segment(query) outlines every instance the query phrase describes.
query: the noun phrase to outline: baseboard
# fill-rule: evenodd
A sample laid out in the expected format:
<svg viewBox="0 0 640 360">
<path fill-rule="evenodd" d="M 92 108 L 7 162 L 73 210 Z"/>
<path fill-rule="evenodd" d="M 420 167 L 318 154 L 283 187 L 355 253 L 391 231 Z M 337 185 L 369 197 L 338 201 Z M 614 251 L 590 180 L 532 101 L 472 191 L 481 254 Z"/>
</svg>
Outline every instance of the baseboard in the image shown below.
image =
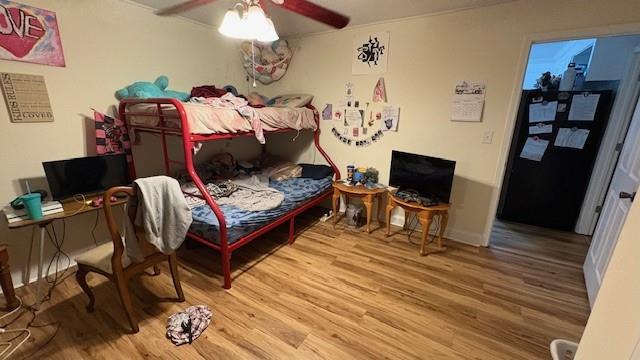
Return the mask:
<svg viewBox="0 0 640 360">
<path fill-rule="evenodd" d="M 20 268 L 16 269 L 12 269 L 11 274 L 14 287 L 16 289 L 28 285 L 25 282 L 26 268 Z M 34 250 L 31 261 L 30 278 L 28 284 L 35 284 L 38 276 L 38 259 L 36 246 L 34 246 Z M 74 259 L 77 256 L 95 247 L 92 243 L 90 246 L 66 254 L 68 254 L 70 260 L 67 269 L 73 269 L 77 264 Z M 51 268 L 48 274 L 46 273 L 48 265 L 52 258 L 45 256 L 43 266 L 43 279 L 47 276 L 53 276 L 56 272 L 55 263 Z M 66 271 L 64 267 L 58 269 L 58 272 Z M 60 265 L 64 266 L 66 262 L 62 259 L 63 263 Z M 48 243 L 44 246 L 51 246 Z"/>
<path fill-rule="evenodd" d="M 445 236 L 447 239 L 455 241 L 461 243 L 478 247 L 482 245 L 483 241 L 482 235 L 480 234 L 458 229 L 452 227 L 448 227 L 445 232 Z M 401 213 L 394 213 L 391 218 L 391 224 L 397 226 L 402 227 L 404 224 L 404 215 Z M 430 229 L 430 234 L 434 235 L 436 229 Z M 416 231 L 421 232 L 420 226 L 417 226 Z"/>
</svg>

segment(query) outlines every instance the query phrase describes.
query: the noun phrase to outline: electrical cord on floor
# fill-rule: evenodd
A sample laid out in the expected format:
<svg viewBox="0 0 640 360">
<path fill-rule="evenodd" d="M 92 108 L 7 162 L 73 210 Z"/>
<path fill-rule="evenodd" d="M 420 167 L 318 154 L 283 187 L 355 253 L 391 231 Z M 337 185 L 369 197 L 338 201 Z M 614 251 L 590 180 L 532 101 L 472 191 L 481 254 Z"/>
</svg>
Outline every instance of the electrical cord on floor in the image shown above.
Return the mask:
<svg viewBox="0 0 640 360">
<path fill-rule="evenodd" d="M 10 329 L 5 328 L 9 325 L 7 325 L 0 327 L 0 334 L 11 333 L 19 333 L 8 341 L 0 342 L 0 347 L 4 347 L 0 353 L 1 360 L 7 359 L 25 343 L 31 336 L 31 332 L 28 328 L 28 326 L 24 328 Z M 18 306 L 12 310 L 8 313 L 1 316 L 0 321 L 14 314 L 24 307 L 21 299 L 17 297 L 18 301 Z M 16 346 L 12 348 L 12 341 L 16 339 L 25 333 L 27 334 Z"/>
<path fill-rule="evenodd" d="M 55 248 L 55 252 L 48 265 L 45 274 L 45 279 L 48 284 L 50 284 L 50 288 L 42 301 L 46 301 L 51 298 L 51 294 L 56 286 L 61 283 L 60 279 L 66 278 L 65 275 L 69 269 L 71 264 L 71 260 L 68 254 L 63 251 L 62 247 L 66 238 L 66 222 L 63 218 L 62 222 L 63 226 L 61 238 L 59 238 L 54 225 L 51 224 L 52 231 L 49 231 L 49 228 L 45 228 L 49 239 Z M 63 259 L 66 259 L 66 265 L 60 274 L 60 266 Z M 49 275 L 55 261 L 55 270 L 52 280 Z"/>
<path fill-rule="evenodd" d="M 35 354 L 51 342 L 58 333 L 61 326 L 60 322 L 55 322 L 40 324 L 33 324 L 37 318 L 37 310 L 31 305 L 25 305 L 19 297 L 18 300 L 20 305 L 8 313 L 0 316 L 1 321 L 23 309 L 24 311 L 6 324 L 0 327 L 0 334 L 11 333 L 19 333 L 7 341 L 0 343 L 0 347 L 4 347 L 0 352 L 0 359 L 3 360 L 7 359 L 17 351 L 32 335 L 30 328 L 40 328 L 50 326 L 55 326 L 55 330 L 48 340 L 29 355 Z M 62 234 L 59 236 L 58 232 L 52 223 L 50 227 L 45 227 L 47 237 L 54 247 L 55 251 L 46 269 L 45 276 L 46 282 L 50 285 L 45 295 L 40 300 L 40 304 L 50 300 L 54 289 L 73 273 L 67 274 L 71 264 L 71 260 L 68 254 L 62 249 L 66 236 L 66 221 L 62 218 Z M 12 329 L 6 329 L 28 311 L 32 317 L 24 328 Z M 73 196 L 74 200 L 78 202 L 82 201 L 82 206 L 71 215 L 74 215 L 83 210 L 86 206 L 86 199 L 83 194 Z M 26 333 L 28 335 L 12 348 L 13 341 Z M 98 213 L 92 232 L 92 235 L 97 245 L 94 233 L 98 223 L 99 215 Z M 60 265 L 66 258 L 66 265 L 61 273 L 60 271 Z M 52 280 L 49 275 L 53 266 L 55 270 Z"/>
<path fill-rule="evenodd" d="M 14 314 L 22 309 L 23 311 L 18 315 L 8 322 L 0 327 L 0 335 L 4 333 L 18 333 L 18 334 L 4 342 L 0 342 L 0 346 L 7 345 L 9 346 L 1 351 L 0 352 L 0 359 L 3 360 L 7 359 L 31 337 L 31 328 L 39 328 L 51 326 L 55 326 L 54 333 L 41 345 L 39 347 L 23 357 L 25 359 L 33 358 L 33 355 L 42 349 L 52 341 L 58 333 L 61 326 L 60 322 L 55 322 L 40 324 L 33 324 L 37 317 L 37 310 L 30 305 L 24 305 L 21 299 L 18 296 L 19 306 L 8 313 L 1 316 L 0 321 Z M 27 313 L 33 316 L 23 328 L 13 329 L 6 329 Z M 26 332 L 27 336 L 18 343 L 8 354 L 6 352 L 10 349 L 12 343 Z"/>
<path fill-rule="evenodd" d="M 408 241 L 413 244 L 416 244 L 411 241 L 411 237 L 415 230 L 419 222 L 420 221 L 416 221 L 417 219 L 417 214 L 415 213 L 413 213 L 413 217 L 409 219 L 408 226 L 406 226 L 410 229 L 408 235 Z M 413 226 L 412 224 L 413 222 Z"/>
<path fill-rule="evenodd" d="M 96 211 L 96 216 L 95 221 L 92 228 L 91 232 L 92 238 L 96 247 L 98 246 L 97 237 L 96 239 L 95 233 L 97 226 L 99 222 L 100 215 L 100 211 Z"/>
<path fill-rule="evenodd" d="M 419 222 L 420 221 L 414 221 L 417 220 L 417 215 L 418 214 L 414 213 L 412 218 L 409 221 L 408 228 L 410 228 L 408 235 L 408 241 L 412 244 L 417 245 L 419 245 L 411 241 L 411 237 L 412 235 L 415 231 Z M 439 234 L 441 229 L 441 217 L 437 215 L 436 220 L 436 230 L 435 235 Z M 429 244 L 433 243 L 434 239 L 434 237 L 433 237 L 428 241 L 427 241 L 425 245 L 429 245 Z M 429 239 L 428 233 L 427 235 L 427 239 Z M 429 228 L 425 230 L 428 232 Z M 413 222 L 413 226 L 411 225 Z"/>
</svg>

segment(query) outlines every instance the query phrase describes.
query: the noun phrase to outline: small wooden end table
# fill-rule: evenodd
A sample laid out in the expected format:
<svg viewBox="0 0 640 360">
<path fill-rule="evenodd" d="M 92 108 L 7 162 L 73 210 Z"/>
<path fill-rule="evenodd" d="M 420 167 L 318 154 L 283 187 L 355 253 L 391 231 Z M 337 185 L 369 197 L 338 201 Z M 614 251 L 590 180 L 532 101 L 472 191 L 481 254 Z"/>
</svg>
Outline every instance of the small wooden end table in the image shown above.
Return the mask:
<svg viewBox="0 0 640 360">
<path fill-rule="evenodd" d="M 439 204 L 432 206 L 423 206 L 415 202 L 410 202 L 404 201 L 396 197 L 391 193 L 389 192 L 386 210 L 387 219 L 387 236 L 390 236 L 390 219 L 392 210 L 396 207 L 400 207 L 407 212 L 415 212 L 422 227 L 422 242 L 419 255 L 424 256 L 429 254 L 425 252 L 425 248 L 429 234 L 429 229 L 434 218 L 436 217 L 440 217 L 440 228 L 438 233 L 434 235 L 434 240 L 437 240 L 438 250 L 444 250 L 445 248 L 442 244 L 442 240 L 448 221 L 448 215 L 451 204 Z M 407 222 L 407 218 L 405 215 L 405 220 L 404 229 L 406 229 Z"/>
<path fill-rule="evenodd" d="M 338 214 L 338 201 L 341 194 L 345 194 L 345 201 L 347 206 L 349 204 L 349 197 L 363 198 L 362 199 L 367 212 L 366 217 L 367 215 L 366 229 L 367 233 L 371 233 L 370 226 L 374 198 L 378 200 L 378 212 L 377 220 L 380 225 L 381 221 L 382 205 L 382 196 L 387 192 L 386 188 L 376 188 L 370 189 L 361 185 L 351 185 L 338 181 L 333 181 L 333 194 L 332 201 L 334 217 L 334 226 L 338 223 L 339 219 Z"/>
</svg>

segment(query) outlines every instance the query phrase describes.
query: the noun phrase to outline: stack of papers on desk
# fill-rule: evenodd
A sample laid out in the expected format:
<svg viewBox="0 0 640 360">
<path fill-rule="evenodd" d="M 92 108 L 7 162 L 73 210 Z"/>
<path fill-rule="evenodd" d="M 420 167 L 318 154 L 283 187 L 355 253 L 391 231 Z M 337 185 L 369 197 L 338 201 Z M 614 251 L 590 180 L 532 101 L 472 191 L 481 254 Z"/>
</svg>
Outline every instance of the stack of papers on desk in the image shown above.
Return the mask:
<svg viewBox="0 0 640 360">
<path fill-rule="evenodd" d="M 28 216 L 25 209 L 15 210 L 9 204 L 2 209 L 7 219 L 8 223 L 13 223 L 25 220 L 29 220 Z M 61 203 L 57 201 L 46 201 L 42 203 L 43 216 L 45 216 L 63 212 L 64 210 Z"/>
</svg>

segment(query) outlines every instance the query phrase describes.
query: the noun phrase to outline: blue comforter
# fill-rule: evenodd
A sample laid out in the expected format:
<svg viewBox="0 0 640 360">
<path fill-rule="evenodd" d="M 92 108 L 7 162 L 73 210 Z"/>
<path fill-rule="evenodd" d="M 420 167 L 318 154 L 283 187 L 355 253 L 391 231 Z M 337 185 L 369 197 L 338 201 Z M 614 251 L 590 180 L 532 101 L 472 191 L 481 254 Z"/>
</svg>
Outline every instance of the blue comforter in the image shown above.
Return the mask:
<svg viewBox="0 0 640 360">
<path fill-rule="evenodd" d="M 265 225 L 269 222 L 296 208 L 303 202 L 311 199 L 330 188 L 332 184 L 332 178 L 328 177 L 318 180 L 303 178 L 295 178 L 282 181 L 271 181 L 269 186 L 280 191 L 284 194 L 284 200 L 279 207 L 265 211 L 248 211 L 229 205 L 221 205 L 220 207 L 224 214 L 227 226 L 229 245 L 243 236 Z M 218 232 L 219 222 L 208 204 L 192 209 L 193 222 L 189 230 L 215 243 L 219 243 Z"/>
</svg>

